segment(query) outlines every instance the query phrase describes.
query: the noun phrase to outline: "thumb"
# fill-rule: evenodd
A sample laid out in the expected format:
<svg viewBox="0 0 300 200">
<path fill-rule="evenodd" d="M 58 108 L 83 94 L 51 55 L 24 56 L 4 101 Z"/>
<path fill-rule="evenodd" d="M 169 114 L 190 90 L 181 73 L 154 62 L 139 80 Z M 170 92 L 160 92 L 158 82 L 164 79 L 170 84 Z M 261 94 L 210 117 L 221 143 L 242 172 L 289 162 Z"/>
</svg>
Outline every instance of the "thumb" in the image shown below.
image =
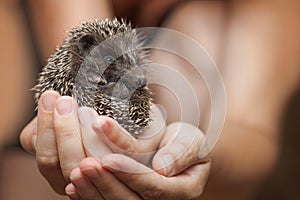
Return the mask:
<svg viewBox="0 0 300 200">
<path fill-rule="evenodd" d="M 177 122 L 172 124 L 167 127 L 164 138 L 162 140 L 160 150 L 156 154 L 153 159 L 152 165 L 154 170 L 163 175 L 168 176 L 172 176 L 177 174 L 188 168 L 193 165 L 201 162 L 199 155 L 200 150 L 204 141 L 205 135 L 196 127 L 190 124 L 181 122 Z"/>
<path fill-rule="evenodd" d="M 36 150 L 35 143 L 36 143 L 37 133 L 37 117 L 35 117 L 22 131 L 19 137 L 20 142 L 23 148 L 28 152 L 35 154 Z"/>
</svg>

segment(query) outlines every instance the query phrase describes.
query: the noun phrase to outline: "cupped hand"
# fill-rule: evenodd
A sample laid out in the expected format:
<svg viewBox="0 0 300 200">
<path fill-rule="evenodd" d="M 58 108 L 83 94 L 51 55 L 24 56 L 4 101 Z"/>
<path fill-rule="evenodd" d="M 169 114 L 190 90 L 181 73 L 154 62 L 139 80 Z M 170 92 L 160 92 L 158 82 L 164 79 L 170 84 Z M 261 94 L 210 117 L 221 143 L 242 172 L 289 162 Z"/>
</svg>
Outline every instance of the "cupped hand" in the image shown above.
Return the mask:
<svg viewBox="0 0 300 200">
<path fill-rule="evenodd" d="M 92 156 L 100 159 L 104 156 L 112 152 L 126 155 L 144 164 L 151 164 L 150 162 L 154 155 L 157 151 L 161 142 L 165 129 L 165 122 L 159 110 L 156 106 L 151 106 L 151 118 L 152 120 L 148 127 L 144 128 L 143 133 L 141 133 L 135 137 L 131 135 L 124 129 L 113 119 L 105 116 L 100 116 L 96 115 L 94 110 L 87 107 L 83 107 L 78 109 L 79 117 L 81 122 L 81 135 L 84 146 L 88 156 Z M 111 151 L 103 151 L 104 147 Z"/>
<path fill-rule="evenodd" d="M 38 103 L 38 115 L 31 123 L 24 128 L 20 136 L 20 140 L 23 147 L 28 151 L 36 154 L 36 159 L 38 167 L 42 175 L 44 176 L 55 191 L 60 194 L 64 194 L 64 188 L 68 182 L 70 173 L 74 168 L 78 167 L 81 160 L 86 157 L 76 126 L 74 123 L 74 118 L 76 105 L 71 97 L 61 97 L 57 92 L 49 91 L 42 95 Z"/>
<path fill-rule="evenodd" d="M 165 135 L 160 144 L 160 149 L 153 158 L 153 170 L 127 156 L 118 154 L 110 154 L 103 157 L 100 161 L 94 158 L 87 158 L 80 162 L 80 166 L 72 171 L 70 179 L 71 183 L 67 185 L 66 192 L 71 199 L 80 199 L 84 200 L 101 199 L 187 199 L 193 199 L 200 196 L 205 186 L 210 169 L 210 163 L 209 159 L 200 159 L 199 155 L 204 139 L 204 134 L 198 129 L 191 125 L 183 123 L 175 123 L 167 127 Z"/>
<path fill-rule="evenodd" d="M 89 156 L 94 155 L 99 159 L 104 156 L 113 152 L 126 153 L 140 159 L 141 162 L 148 162 L 153 154 L 149 154 L 147 159 L 141 157 L 139 153 L 146 153 L 155 151 L 158 148 L 164 129 L 163 123 L 159 123 L 161 126 L 158 133 L 153 136 L 148 140 L 139 140 L 133 137 L 119 126 L 117 122 L 110 118 L 102 116 L 98 116 L 93 109 L 84 107 L 78 109 L 76 103 L 71 97 L 65 96 L 60 96 L 57 92 L 51 91 L 47 91 L 41 95 L 38 105 L 38 114 L 23 130 L 20 136 L 20 140 L 22 145 L 27 152 L 35 153 L 38 166 L 40 171 L 55 191 L 60 194 L 65 194 L 65 186 L 69 183 L 71 171 L 79 166 L 81 160 Z"/>
</svg>

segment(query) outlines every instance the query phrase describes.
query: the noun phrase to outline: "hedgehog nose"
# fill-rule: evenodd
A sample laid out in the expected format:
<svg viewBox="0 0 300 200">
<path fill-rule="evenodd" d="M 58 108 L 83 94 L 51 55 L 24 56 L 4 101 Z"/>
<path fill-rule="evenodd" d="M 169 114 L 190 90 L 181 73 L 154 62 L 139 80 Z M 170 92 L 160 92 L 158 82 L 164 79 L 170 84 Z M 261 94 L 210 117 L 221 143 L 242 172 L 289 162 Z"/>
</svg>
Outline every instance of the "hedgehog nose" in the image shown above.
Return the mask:
<svg viewBox="0 0 300 200">
<path fill-rule="evenodd" d="M 137 83 L 136 83 L 138 88 L 141 88 L 146 86 L 147 82 L 146 78 L 139 78 L 138 80 L 137 78 Z"/>
</svg>

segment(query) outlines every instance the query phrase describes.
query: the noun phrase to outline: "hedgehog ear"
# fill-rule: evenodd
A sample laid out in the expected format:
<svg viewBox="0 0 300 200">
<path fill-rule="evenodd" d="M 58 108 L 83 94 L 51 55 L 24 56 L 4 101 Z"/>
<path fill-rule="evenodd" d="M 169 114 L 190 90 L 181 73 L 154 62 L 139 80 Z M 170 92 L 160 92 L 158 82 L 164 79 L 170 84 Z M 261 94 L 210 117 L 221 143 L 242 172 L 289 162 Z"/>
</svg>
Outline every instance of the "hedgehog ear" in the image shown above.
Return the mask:
<svg viewBox="0 0 300 200">
<path fill-rule="evenodd" d="M 89 54 L 92 49 L 96 46 L 97 42 L 95 36 L 90 34 L 86 34 L 86 35 L 81 36 L 78 42 L 78 47 L 80 55 L 85 56 Z"/>
</svg>

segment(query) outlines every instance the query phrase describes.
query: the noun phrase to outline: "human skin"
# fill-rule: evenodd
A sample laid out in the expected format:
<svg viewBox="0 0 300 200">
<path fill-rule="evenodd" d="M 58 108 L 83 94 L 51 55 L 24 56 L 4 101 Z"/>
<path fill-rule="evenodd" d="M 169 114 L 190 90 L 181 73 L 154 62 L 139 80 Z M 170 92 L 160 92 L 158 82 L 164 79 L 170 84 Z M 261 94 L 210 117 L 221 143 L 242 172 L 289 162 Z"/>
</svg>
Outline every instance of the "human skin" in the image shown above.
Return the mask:
<svg viewBox="0 0 300 200">
<path fill-rule="evenodd" d="M 198 41 L 202 42 L 214 59 L 218 60 L 221 65 L 228 98 L 226 122 L 220 139 L 210 156 L 213 162 L 209 180 L 202 198 L 217 199 L 245 199 L 249 197 L 255 188 L 273 168 L 276 162 L 278 150 L 278 126 L 282 110 L 286 102 L 299 83 L 299 63 L 297 59 L 299 52 L 299 26 L 293 19 L 297 14 L 299 3 L 291 1 L 290 5 L 278 0 L 270 6 L 270 2 L 264 1 L 247 2 L 242 4 L 238 1 L 232 1 L 225 6 L 223 2 L 197 2 L 189 3 L 175 12 L 166 23 L 165 26 L 185 33 Z M 107 167 L 111 174 L 125 182 L 130 181 L 133 176 L 125 176 Z M 212 20 L 216 23 L 207 29 L 197 19 L 201 19 L 203 23 Z M 86 194 L 87 188 L 76 187 L 76 180 L 73 184 L 81 195 Z M 212 35 L 210 31 L 220 31 L 219 36 Z M 212 12 L 207 13 L 198 11 L 205 8 Z M 225 22 L 223 18 L 226 11 L 229 17 Z M 183 20 L 187 17 L 192 20 L 187 23 Z M 76 167 L 74 174 L 78 173 L 83 177 Z M 144 183 L 138 179 L 136 185 Z M 216 36 L 221 42 L 216 43 Z M 84 167 L 84 160 L 80 167 Z M 211 15 L 216 17 L 211 19 Z M 188 27 L 192 23 L 192 28 Z M 219 48 L 224 50 L 219 52 Z M 289 12 L 284 11 L 288 8 Z"/>
<path fill-rule="evenodd" d="M 151 192 L 143 194 L 147 190 L 142 189 L 143 187 L 156 188 L 158 179 L 166 192 L 163 197 L 169 198 L 172 196 L 176 198 L 179 196 L 186 198 L 196 196 L 201 191 L 208 174 L 210 163 L 204 160 L 200 161 L 197 153 L 200 149 L 199 143 L 203 140 L 203 135 L 200 131 L 194 132 L 198 128 L 185 124 L 174 124 L 168 126 L 165 135 L 158 134 L 149 140 L 138 140 L 132 137 L 128 134 L 124 134 L 112 119 L 101 116 L 96 117 L 95 112 L 91 109 L 84 109 L 78 112 L 81 125 L 86 128 L 90 123 L 92 128 L 99 136 L 103 135 L 113 144 L 123 150 L 130 156 L 127 157 L 116 154 L 106 147 L 106 143 L 101 144 L 95 140 L 104 157 L 96 159 L 92 158 L 84 159 L 85 157 L 90 156 L 90 149 L 82 145 L 74 123 L 74 115 L 77 115 L 76 105 L 69 105 L 75 102 L 71 97 L 60 97 L 57 92 L 49 91 L 41 96 L 38 108 L 38 117 L 24 131 L 21 136 L 21 140 L 25 148 L 29 151 L 36 154 L 38 166 L 41 172 L 56 192 L 63 194 L 65 185 L 71 180 L 76 186 L 81 185 L 83 179 L 76 174 L 77 167 L 82 165 L 82 170 L 91 168 L 89 161 L 93 159 L 92 163 L 105 164 L 112 170 L 122 172 L 133 179 L 139 176 L 141 181 L 152 180 L 152 181 L 142 185 L 141 191 L 133 191 L 110 174 L 105 170 L 101 172 L 101 181 L 97 179 L 98 183 L 102 183 L 103 188 L 111 188 L 110 192 L 104 192 L 101 195 L 114 199 L 128 197 L 136 198 L 140 195 L 153 195 Z M 137 162 L 129 158 L 134 153 L 147 153 L 158 149 L 162 149 L 154 156 L 153 163 L 153 167 L 158 170 L 155 172 L 145 166 L 138 167 L 138 171 L 134 170 Z M 97 195 L 96 190 L 91 187 L 86 187 L 91 184 L 84 184 L 87 190 L 80 194 L 82 199 L 89 199 L 92 195 L 96 199 L 100 198 L 100 194 Z M 167 153 L 174 158 L 180 157 L 175 161 L 173 169 L 170 169 L 166 166 L 162 165 L 161 160 Z M 200 164 L 186 171 L 185 175 L 173 176 L 186 168 L 187 160 L 190 164 L 201 163 Z M 69 196 L 74 197 L 71 186 L 68 186 L 66 190 Z M 125 170 L 123 165 L 114 166 L 114 160 L 127 165 Z M 174 132 L 181 129 L 182 133 L 178 133 L 179 137 L 174 139 Z M 191 138 L 195 138 L 193 143 L 190 147 L 188 142 Z M 181 190 L 184 182 L 188 190 Z M 200 179 L 190 178 L 196 174 L 200 177 Z M 132 181 L 130 183 L 137 183 L 139 188 L 141 186 L 138 182 Z M 178 188 L 177 193 L 174 192 L 174 188 Z M 174 147 L 180 147 L 175 152 Z M 103 180 L 109 184 L 103 185 Z M 140 176 L 142 173 L 149 177 Z M 171 176 L 174 178 L 167 178 L 164 176 Z M 125 172 L 130 169 L 129 173 Z M 145 154 L 142 157 L 144 160 Z M 95 116 L 91 117 L 93 113 Z M 31 135 L 32 132 L 35 136 Z"/>
<path fill-rule="evenodd" d="M 298 58 L 300 45 L 299 36 L 299 26 L 295 20 L 299 9 L 299 3 L 292 1 L 288 5 L 281 1 L 274 2 L 262 1 L 243 1 L 231 1 L 228 5 L 220 2 L 208 3 L 190 3 L 177 12 L 169 23 L 169 27 L 187 34 L 203 44 L 221 68 L 227 92 L 227 107 L 226 120 L 221 137 L 212 153 L 212 168 L 211 175 L 203 195 L 203 199 L 244 199 L 249 198 L 255 189 L 270 172 L 276 163 L 278 151 L 280 117 L 286 103 L 290 96 L 299 85 L 299 62 Z M 191 23 L 184 23 L 186 18 L 192 19 Z M 223 36 L 218 38 L 218 33 Z M 213 22 L 207 22 L 209 18 Z M 227 20 L 223 19 L 227 16 Z"/>
<path fill-rule="evenodd" d="M 31 100 L 30 94 L 26 90 L 30 87 L 31 83 L 30 79 L 33 72 L 32 65 L 34 64 L 31 59 L 32 55 L 28 49 L 30 49 L 26 33 L 19 35 L 18 33 L 22 32 L 25 27 L 21 14 L 17 12 L 18 5 L 16 1 L 6 1 L 0 3 L 0 40 L 1 46 L 0 53 L 1 67 L 0 78 L 1 82 L 0 87 L 1 94 L 0 103 L 1 114 L 0 121 L 0 152 L 2 147 L 16 136 L 12 132 L 22 121 L 22 116 L 17 114 L 18 111 L 22 113 L 28 112 L 30 106 L 23 106 L 30 104 Z M 22 98 L 23 102 L 17 100 Z"/>
<path fill-rule="evenodd" d="M 83 1 L 79 1 L 75 3 L 71 0 L 62 1 L 58 0 L 52 0 L 38 1 L 30 0 L 28 1 L 30 17 L 32 21 L 35 37 L 38 43 L 38 47 L 43 61 L 45 61 L 54 51 L 56 46 L 62 43 L 63 39 L 67 36 L 66 30 L 68 30 L 72 27 L 80 25 L 83 21 L 91 20 L 97 18 L 101 19 L 107 17 L 111 18 L 113 16 L 109 1 L 105 0 L 89 0 L 89 4 Z"/>
</svg>

